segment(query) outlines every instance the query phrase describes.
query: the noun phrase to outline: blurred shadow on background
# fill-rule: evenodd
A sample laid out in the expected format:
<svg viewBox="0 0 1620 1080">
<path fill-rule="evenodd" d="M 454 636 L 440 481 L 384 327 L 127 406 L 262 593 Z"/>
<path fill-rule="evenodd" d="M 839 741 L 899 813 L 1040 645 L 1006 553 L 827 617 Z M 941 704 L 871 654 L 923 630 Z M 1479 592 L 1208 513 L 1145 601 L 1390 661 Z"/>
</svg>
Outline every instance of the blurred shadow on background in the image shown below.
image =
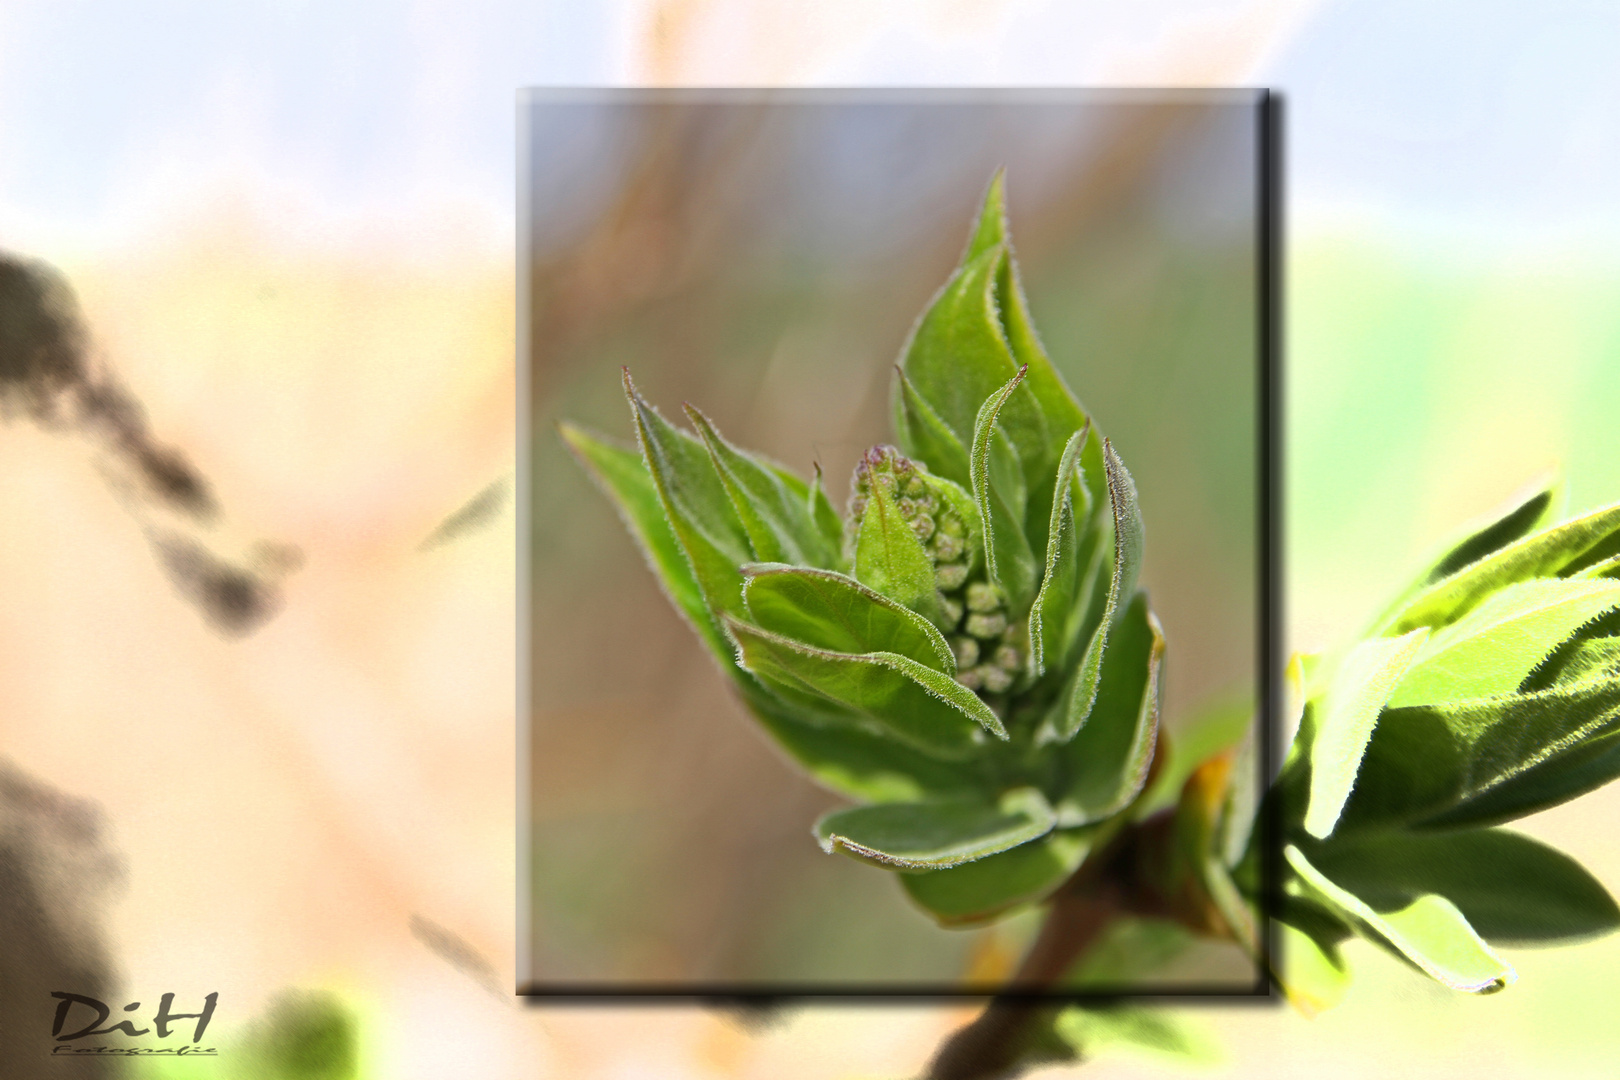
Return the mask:
<svg viewBox="0 0 1620 1080">
<path fill-rule="evenodd" d="M 1050 354 L 1135 474 L 1149 537 L 1145 579 L 1168 634 L 1167 725 L 1210 701 L 1251 695 L 1256 682 L 1257 111 L 1252 96 L 871 95 L 804 102 L 535 94 L 527 101 L 532 459 L 532 972 L 537 981 L 839 983 L 996 978 L 1015 955 L 1019 923 L 991 932 L 941 931 L 909 907 L 890 876 L 818 851 L 808 827 L 836 798 L 811 784 L 770 747 L 665 599 L 608 505 L 561 449 L 553 425 L 562 416 L 624 439 L 630 430 L 616 369 L 627 365 L 645 395 L 671 417 L 686 400 L 700 406 L 732 440 L 806 474 L 818 462 L 839 505 L 856 458 L 887 439 L 891 370 L 911 323 L 954 266 L 988 178 L 1005 165 L 1012 230 L 1034 314 Z M 1245 962 L 1217 953 L 1196 952 L 1165 978 L 1253 978 Z"/>
<path fill-rule="evenodd" d="M 59 990 L 113 1002 L 114 976 L 103 929 L 107 907 L 122 876 L 122 864 L 104 843 L 102 814 L 92 803 L 54 791 L 0 759 L 0 1049 L 0 1080 L 33 1080 L 46 1072 L 75 1080 L 116 1076 L 115 1067 L 105 1058 L 80 1057 L 44 1063 L 50 1052 L 50 1025 L 58 1002 L 50 996 Z"/>
<path fill-rule="evenodd" d="M 0 421 L 26 417 L 48 430 L 84 434 L 104 454 L 100 463 L 105 477 L 141 525 L 176 589 L 199 609 L 217 631 L 237 637 L 260 627 L 280 606 L 279 578 L 302 560 L 298 550 L 285 545 L 261 544 L 242 566 L 220 556 L 200 537 L 219 520 L 220 508 L 208 482 L 182 452 L 158 441 L 149 430 L 144 409 L 105 363 L 95 363 L 78 301 L 65 278 L 47 264 L 0 251 Z"/>
</svg>

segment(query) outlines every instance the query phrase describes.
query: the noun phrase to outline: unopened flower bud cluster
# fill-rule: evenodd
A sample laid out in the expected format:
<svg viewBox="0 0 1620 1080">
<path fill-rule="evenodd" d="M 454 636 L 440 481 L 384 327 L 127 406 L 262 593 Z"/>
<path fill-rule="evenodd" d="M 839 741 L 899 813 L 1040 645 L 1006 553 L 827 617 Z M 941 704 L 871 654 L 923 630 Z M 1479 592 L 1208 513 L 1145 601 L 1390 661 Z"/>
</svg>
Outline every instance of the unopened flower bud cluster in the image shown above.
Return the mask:
<svg viewBox="0 0 1620 1080">
<path fill-rule="evenodd" d="M 942 614 L 942 627 L 957 659 L 957 681 L 985 697 L 1010 691 L 1024 663 L 1020 645 L 1027 632 L 1023 620 L 1009 621 L 1004 595 L 986 579 L 985 564 L 971 544 L 967 525 L 953 507 L 932 489 L 925 464 L 908 459 L 892 446 L 879 446 L 869 450 L 856 467 L 849 510 L 847 540 L 852 549 L 873 484 L 882 485 L 894 499 L 903 518 L 911 525 L 933 564 Z"/>
</svg>

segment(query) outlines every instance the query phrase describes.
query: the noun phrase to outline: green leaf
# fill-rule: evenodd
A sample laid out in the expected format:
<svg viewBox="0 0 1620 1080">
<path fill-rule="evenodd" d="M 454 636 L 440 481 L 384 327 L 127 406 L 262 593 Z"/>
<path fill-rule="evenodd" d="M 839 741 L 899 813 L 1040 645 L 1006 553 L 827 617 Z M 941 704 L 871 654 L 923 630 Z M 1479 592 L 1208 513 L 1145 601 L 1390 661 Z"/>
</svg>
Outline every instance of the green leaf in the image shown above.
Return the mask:
<svg viewBox="0 0 1620 1080">
<path fill-rule="evenodd" d="M 904 453 L 914 460 L 925 462 L 934 474 L 945 477 L 960 485 L 970 485 L 969 455 L 961 440 L 922 397 L 907 377 L 904 370 L 897 365 L 895 369 L 897 378 L 895 391 L 896 407 L 895 425 L 897 437 Z"/>
<path fill-rule="evenodd" d="M 910 524 L 906 521 L 893 497 L 882 484 L 872 484 L 856 540 L 853 575 L 860 583 L 932 620 L 939 616 L 939 604 L 932 560 Z"/>
<path fill-rule="evenodd" d="M 683 407 L 708 451 L 713 466 L 744 529 L 752 549 L 758 560 L 825 567 L 832 564 L 835 549 L 827 547 L 811 513 L 806 486 L 796 478 L 789 484 L 785 470 L 769 464 L 735 447 L 722 437 L 711 421 L 692 405 Z"/>
<path fill-rule="evenodd" d="M 1250 718 L 1246 726 L 1244 735 L 1238 743 L 1229 775 L 1227 795 L 1221 813 L 1217 838 L 1219 854 L 1225 866 L 1234 867 L 1240 862 L 1250 846 L 1261 802 L 1262 780 L 1259 772 L 1258 747 L 1255 722 Z M 1252 711 L 1244 714 L 1252 718 Z"/>
<path fill-rule="evenodd" d="M 1000 325 L 994 297 L 994 283 L 1006 250 L 998 245 L 968 257 L 940 289 L 916 324 L 902 354 L 901 367 L 919 394 L 965 447 L 970 444 L 979 407 L 984 400 L 996 392 L 1017 370 Z"/>
<path fill-rule="evenodd" d="M 1253 914 L 1232 878 L 1220 852 L 1205 855 L 1197 868 L 1200 882 L 1215 908 L 1230 930 L 1233 937 L 1246 954 L 1258 964 L 1263 961 L 1258 932 Z"/>
<path fill-rule="evenodd" d="M 733 649 L 711 616 L 689 562 L 670 527 L 642 457 L 636 450 L 617 445 L 566 422 L 558 426 L 563 440 L 614 507 L 643 554 L 665 594 L 729 674 L 737 675 Z"/>
<path fill-rule="evenodd" d="M 1465 528 L 1462 537 L 1448 544 L 1445 552 L 1420 582 L 1424 586 L 1433 584 L 1522 538 L 1547 522 L 1554 507 L 1557 487 L 1554 477 L 1548 476 L 1509 499 L 1508 503 L 1487 517 L 1486 522 Z"/>
<path fill-rule="evenodd" d="M 1078 632 L 1080 594 L 1087 566 L 1082 548 L 1089 516 L 1089 496 L 1080 473 L 1080 453 L 1089 436 L 1089 425 L 1074 433 L 1064 448 L 1056 476 L 1045 553 L 1045 571 L 1028 619 L 1030 640 L 1029 659 L 1031 678 L 1039 678 L 1049 669 L 1058 669 Z"/>
<path fill-rule="evenodd" d="M 1187 779 L 1199 764 L 1224 752 L 1244 741 L 1255 725 L 1255 710 L 1251 697 L 1246 694 L 1201 707 L 1171 733 L 1161 731 L 1155 752 L 1160 759 L 1151 787 L 1145 791 L 1133 809 L 1133 816 L 1138 819 L 1175 805 Z"/>
<path fill-rule="evenodd" d="M 1477 993 L 1495 993 L 1516 979 L 1516 972 L 1478 936 L 1455 905 L 1440 895 L 1426 893 L 1400 907 L 1380 911 L 1327 877 L 1307 860 L 1299 848 L 1289 844 L 1284 850 L 1288 863 L 1313 895 L 1366 936 L 1438 981 L 1454 989 Z"/>
<path fill-rule="evenodd" d="M 990 581 L 1000 586 L 1007 596 L 1009 609 L 1016 614 L 1026 612 L 1036 592 L 1038 568 L 1023 529 L 1023 501 L 1022 476 L 1015 463 L 997 465 L 993 460 L 998 454 L 992 445 L 1001 434 L 996 419 L 1023 379 L 1022 369 L 984 401 L 976 416 L 970 461 L 972 492 L 984 529 L 984 547 Z"/>
<path fill-rule="evenodd" d="M 1393 706 L 1409 706 L 1512 693 L 1558 644 L 1601 613 L 1620 606 L 1620 583 L 1603 580 L 1591 581 L 1540 579 L 1513 584 L 1487 599 L 1461 619 L 1433 635 L 1418 654 L 1388 703 Z"/>
<path fill-rule="evenodd" d="M 1526 836 L 1497 828 L 1438 833 L 1395 832 L 1375 834 L 1325 846 L 1312 860 L 1325 875 L 1382 911 L 1404 906 L 1425 893 L 1441 894 L 1454 903 L 1480 935 L 1493 942 L 1551 942 L 1603 934 L 1620 927 L 1620 909 L 1604 887 L 1574 859 Z"/>
<path fill-rule="evenodd" d="M 707 605 L 713 612 L 742 613 L 740 564 L 754 559 L 747 537 L 702 442 L 670 425 L 636 392 L 627 370 L 623 375 L 625 392 L 631 406 L 643 457 L 672 531 L 686 554 Z"/>
<path fill-rule="evenodd" d="M 1101 820 L 1122 810 L 1143 789 L 1158 731 L 1160 674 L 1164 645 L 1161 627 L 1148 606 L 1146 592 L 1139 592 L 1128 606 L 1113 635 L 1102 666 L 1091 720 L 1068 744 L 1062 755 L 1068 769 L 1058 811 L 1065 827 Z"/>
<path fill-rule="evenodd" d="M 1620 503 L 1518 540 L 1425 589 L 1385 621 L 1386 632 L 1399 634 L 1421 626 L 1439 628 L 1459 619 L 1493 593 L 1519 581 L 1581 570 L 1588 564 L 1581 560 L 1590 552 L 1602 552 L 1603 559 L 1615 553 L 1607 550 L 1605 542 L 1620 532 Z"/>
<path fill-rule="evenodd" d="M 807 493 L 808 511 L 822 539 L 824 550 L 830 553 L 833 561 L 827 565 L 834 569 L 845 569 L 841 552 L 843 532 L 842 520 L 825 492 L 821 467 L 818 462 L 814 466 L 813 478 Z"/>
<path fill-rule="evenodd" d="M 1365 752 L 1386 701 L 1403 676 L 1430 633 L 1425 627 L 1398 638 L 1373 638 L 1359 644 L 1341 663 L 1325 698 L 1311 751 L 1311 778 L 1304 827 L 1312 836 L 1325 837 L 1333 831 L 1352 789 Z"/>
<path fill-rule="evenodd" d="M 1006 851 L 1050 833 L 1054 822 L 1052 811 L 1038 790 L 1025 787 L 1006 792 L 996 803 L 966 800 L 879 804 L 830 812 L 817 821 L 813 830 L 825 852 L 841 851 L 852 856 L 892 868 L 925 870 L 952 867 Z"/>
<path fill-rule="evenodd" d="M 1620 624 L 1620 608 L 1606 612 L 1579 626 L 1546 655 L 1516 688 L 1518 693 L 1528 693 L 1555 687 L 1570 687 L 1583 682 L 1611 680 L 1620 676 Z"/>
<path fill-rule="evenodd" d="M 1560 803 L 1611 777 L 1615 758 L 1611 737 L 1620 732 L 1620 682 L 1596 682 L 1506 697 L 1386 710 L 1374 733 L 1340 828 L 1371 829 L 1392 825 L 1449 826 L 1502 821 Z"/>
<path fill-rule="evenodd" d="M 978 790 L 977 776 L 952 764 L 917 752 L 912 746 L 880 731 L 853 725 L 816 722 L 805 709 L 791 707 L 765 691 L 753 676 L 739 671 L 746 684 L 741 688 L 752 713 L 781 748 L 823 786 L 851 798 L 871 802 L 908 802 L 929 798 L 968 795 Z"/>
<path fill-rule="evenodd" d="M 1094 707 L 1100 675 L 1109 638 L 1122 607 L 1121 600 L 1134 594 L 1145 539 L 1133 481 L 1110 444 L 1105 440 L 1103 457 L 1112 514 L 1114 543 L 1111 577 L 1104 614 L 1092 634 L 1081 661 L 1052 719 L 1055 733 L 1061 740 L 1071 739 L 1086 723 Z"/>
<path fill-rule="evenodd" d="M 1050 440 L 1048 460 L 1057 460 L 1070 433 L 1090 423 L 1088 417 L 1049 359 L 1036 333 L 1021 282 L 1017 261 L 1012 250 L 1005 203 L 1005 177 L 999 170 L 989 185 L 964 261 L 969 261 L 1002 244 L 1008 250 L 996 276 L 994 296 L 1002 330 L 1015 364 L 1029 367 L 1029 385 L 1045 419 Z M 1101 484 L 1101 458 L 1094 463 L 1096 483 Z M 1100 486 L 1092 495 L 1100 500 Z"/>
<path fill-rule="evenodd" d="M 965 759 L 983 742 L 982 728 L 1004 740 L 1008 737 L 1000 721 L 982 700 L 950 677 L 896 653 L 849 654 L 827 651 L 767 631 L 728 616 L 724 619 L 727 631 L 737 643 L 739 665 L 755 674 L 820 695 L 847 708 L 876 723 L 885 732 L 925 752 L 946 759 Z"/>
<path fill-rule="evenodd" d="M 1203 940 L 1183 924 L 1166 919 L 1126 915 L 1111 919 L 1093 944 L 1067 972 L 1061 983 L 1062 989 L 1088 989 L 1101 992 L 1140 987 L 1144 977 L 1162 969 Z"/>
<path fill-rule="evenodd" d="M 1183 1064 L 1210 1065 L 1222 1060 L 1219 1044 L 1209 1035 L 1167 1011 L 1115 1004 L 1095 1005 L 1070 1005 L 1061 1012 L 1054 1023 L 1054 1030 L 1085 1059 L 1118 1051 L 1145 1051 L 1153 1056 Z"/>
<path fill-rule="evenodd" d="M 744 600 L 756 626 L 821 649 L 845 653 L 895 652 L 948 675 L 955 675 L 956 665 L 949 644 L 933 625 L 914 612 L 837 572 L 776 564 L 750 564 L 745 566 Z"/>
<path fill-rule="evenodd" d="M 978 860 L 941 870 L 920 871 L 898 875 L 908 895 L 943 926 L 955 927 L 982 923 L 997 917 L 1014 907 L 1039 901 L 1069 877 L 1091 849 L 1094 829 L 1052 831 L 1044 837 Z"/>
<path fill-rule="evenodd" d="M 1318 939 L 1300 929 L 1278 921 L 1280 970 L 1277 979 L 1290 1003 L 1307 1016 L 1312 1017 L 1339 1003 L 1350 983 L 1350 974 L 1342 953 L 1335 944 Z"/>
</svg>

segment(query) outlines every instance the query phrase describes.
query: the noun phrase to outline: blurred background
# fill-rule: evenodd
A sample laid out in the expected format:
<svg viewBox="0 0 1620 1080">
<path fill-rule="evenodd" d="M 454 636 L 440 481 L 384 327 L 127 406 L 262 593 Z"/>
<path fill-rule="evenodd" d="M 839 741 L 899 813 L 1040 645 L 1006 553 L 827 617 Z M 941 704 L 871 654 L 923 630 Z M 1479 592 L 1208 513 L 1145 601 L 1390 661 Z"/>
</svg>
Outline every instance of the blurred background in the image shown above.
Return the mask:
<svg viewBox="0 0 1620 1080">
<path fill-rule="evenodd" d="M 941 930 L 907 901 L 893 876 L 820 852 L 809 830 L 819 813 L 842 804 L 778 754 L 662 593 L 614 511 L 560 444 L 553 427 L 560 417 L 632 439 L 618 368 L 628 366 L 642 393 L 681 424 L 680 402 L 698 404 L 731 440 L 808 475 L 817 463 L 840 510 L 856 459 L 870 446 L 891 440 L 889 385 L 909 328 L 956 265 L 990 175 L 1005 166 L 1010 218 L 1032 310 L 1050 355 L 1134 472 L 1150 542 L 1143 576 L 1171 643 L 1165 689 L 1167 738 L 1190 712 L 1254 696 L 1257 683 L 1258 196 L 1259 108 L 1255 94 L 1115 95 L 1093 93 L 612 96 L 534 93 L 525 99 L 531 247 L 529 328 L 534 392 L 532 870 L 535 979 L 543 983 L 931 983 L 943 986 L 981 967 L 995 936 Z M 1250 986 L 1253 973 L 1207 960 L 1178 971 Z"/>
<path fill-rule="evenodd" d="M 456 939 L 486 957 L 502 988 L 515 978 L 513 517 L 416 555 L 438 524 L 511 469 L 516 226 L 514 88 L 536 85 L 1276 86 L 1287 97 L 1287 581 L 1291 645 L 1320 650 L 1358 627 L 1439 539 L 1555 461 L 1567 467 L 1571 511 L 1620 497 L 1613 417 L 1620 408 L 1620 128 L 1612 53 L 1620 11 L 1584 0 L 1400 3 L 1389 0 L 1176 0 L 1136 5 L 1045 0 L 468 2 L 210 5 L 197 0 L 118 4 L 10 0 L 0 11 L 0 243 L 55 263 L 79 289 L 94 342 L 146 408 L 155 436 L 185 452 L 222 496 L 221 554 L 234 559 L 260 538 L 298 544 L 307 561 L 286 583 L 282 612 L 246 641 L 222 641 L 170 580 L 82 442 L 17 422 L 1 427 L 0 745 L 30 780 L 100 807 L 124 874 L 101 905 L 105 940 L 127 986 L 220 988 L 219 1031 L 245 1030 L 285 986 L 337 992 L 355 1018 L 363 1075 L 383 1077 L 903 1077 L 969 1012 L 941 1007 L 807 1008 L 769 1027 L 691 1008 L 522 1009 L 483 988 Z M 1215 1076 L 1609 1077 L 1620 1046 L 1606 1009 L 1620 941 L 1510 953 L 1520 982 L 1486 1000 L 1455 996 L 1364 950 L 1346 1003 L 1312 1021 L 1273 1007 L 1186 1007 L 1227 1049 Z M 1607 789 L 1522 823 L 1620 889 L 1619 793 Z M 1073 1076 L 1178 1076 L 1161 1064 L 1102 1058 Z M 1015 227 L 1032 287 L 1035 237 L 1015 200 Z M 704 403 L 729 430 L 741 415 L 718 385 Z M 611 391 L 580 417 L 621 432 Z M 648 591 L 645 618 L 666 618 L 663 599 Z M 961 239 L 945 231 L 941 270 Z M 779 453 L 806 468 L 803 443 Z M 670 410 L 682 389 L 653 393 Z"/>
</svg>

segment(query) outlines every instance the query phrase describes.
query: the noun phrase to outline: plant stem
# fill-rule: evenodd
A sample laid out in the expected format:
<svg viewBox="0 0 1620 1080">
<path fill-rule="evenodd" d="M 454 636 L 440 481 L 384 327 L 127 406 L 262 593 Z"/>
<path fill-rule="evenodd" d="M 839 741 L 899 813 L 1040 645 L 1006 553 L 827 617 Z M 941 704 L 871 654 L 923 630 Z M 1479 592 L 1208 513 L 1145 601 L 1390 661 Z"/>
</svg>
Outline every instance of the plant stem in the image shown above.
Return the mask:
<svg viewBox="0 0 1620 1080">
<path fill-rule="evenodd" d="M 1044 1001 L 997 996 L 978 1018 L 946 1040 L 930 1065 L 926 1080 L 997 1080 L 1013 1075 L 1020 1065 L 1030 1063 L 1030 1053 L 1044 1028 L 1063 1006 Z M 1113 885 L 1087 874 L 1074 877 L 1053 897 L 1049 913 L 1034 943 L 1006 989 L 1015 993 L 1041 992 L 1052 988 L 1121 912 L 1119 890 Z"/>
</svg>

